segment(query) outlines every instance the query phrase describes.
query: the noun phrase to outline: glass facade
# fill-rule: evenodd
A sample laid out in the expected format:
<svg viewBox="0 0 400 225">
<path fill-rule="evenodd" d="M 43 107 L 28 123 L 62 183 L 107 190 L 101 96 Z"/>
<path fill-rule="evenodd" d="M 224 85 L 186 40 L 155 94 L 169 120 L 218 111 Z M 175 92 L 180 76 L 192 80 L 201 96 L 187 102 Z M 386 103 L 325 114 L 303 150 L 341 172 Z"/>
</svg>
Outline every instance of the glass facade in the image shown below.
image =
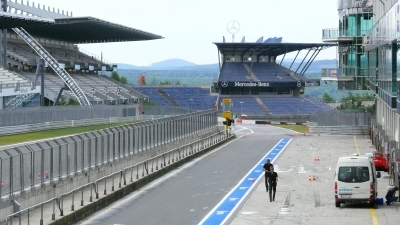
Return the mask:
<svg viewBox="0 0 400 225">
<path fill-rule="evenodd" d="M 347 90 L 368 90 L 366 79 L 367 73 L 368 58 L 365 51 L 365 45 L 366 37 L 373 25 L 373 18 L 372 7 L 363 5 L 360 5 L 360 1 L 346 0 L 338 0 L 339 25 L 338 32 L 340 35 L 338 37 L 338 58 L 340 75 L 346 77 L 351 77 L 351 81 L 340 81 L 341 85 L 340 86 Z"/>
<path fill-rule="evenodd" d="M 382 16 L 370 30 L 368 34 L 370 42 L 365 48 L 368 58 L 368 63 L 367 65 L 369 88 L 377 92 L 378 96 L 392 108 L 397 108 L 396 100 L 397 96 L 397 87 L 398 69 L 400 65 L 397 38 L 400 38 L 399 20 L 400 18 L 399 13 L 400 5 L 398 1 L 391 7 L 387 13 Z M 371 88 L 375 86 L 375 90 Z"/>
</svg>

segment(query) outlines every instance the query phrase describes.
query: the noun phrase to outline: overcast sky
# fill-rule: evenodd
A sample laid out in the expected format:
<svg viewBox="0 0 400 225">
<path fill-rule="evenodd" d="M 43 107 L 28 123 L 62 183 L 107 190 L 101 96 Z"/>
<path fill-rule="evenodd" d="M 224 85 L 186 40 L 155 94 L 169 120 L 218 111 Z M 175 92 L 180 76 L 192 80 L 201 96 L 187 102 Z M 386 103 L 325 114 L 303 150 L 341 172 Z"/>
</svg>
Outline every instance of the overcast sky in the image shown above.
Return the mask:
<svg viewBox="0 0 400 225">
<path fill-rule="evenodd" d="M 337 0 L 186 0 L 65 0 L 61 1 L 47 0 L 30 0 L 29 3 L 53 8 L 72 12 L 74 17 L 89 16 L 163 36 L 164 39 L 148 41 L 128 42 L 79 45 L 80 47 L 96 55 L 103 53 L 103 57 L 112 63 L 125 63 L 140 66 L 147 66 L 153 63 L 168 59 L 176 58 L 183 59 L 198 64 L 210 64 L 218 62 L 217 48 L 212 42 L 221 42 L 224 35 L 227 41 L 232 41 L 231 35 L 226 29 L 227 23 L 232 20 L 239 21 L 241 28 L 235 38 L 238 43 L 244 35 L 247 42 L 254 42 L 263 35 L 265 41 L 269 37 L 283 37 L 283 42 L 296 43 L 321 43 L 322 29 L 327 28 L 333 28 L 338 27 Z M 321 51 L 317 59 L 336 59 L 336 48 L 331 48 Z M 285 58 L 294 58 L 296 54 L 290 54 Z M 28 0 L 24 0 L 25 5 Z"/>
</svg>

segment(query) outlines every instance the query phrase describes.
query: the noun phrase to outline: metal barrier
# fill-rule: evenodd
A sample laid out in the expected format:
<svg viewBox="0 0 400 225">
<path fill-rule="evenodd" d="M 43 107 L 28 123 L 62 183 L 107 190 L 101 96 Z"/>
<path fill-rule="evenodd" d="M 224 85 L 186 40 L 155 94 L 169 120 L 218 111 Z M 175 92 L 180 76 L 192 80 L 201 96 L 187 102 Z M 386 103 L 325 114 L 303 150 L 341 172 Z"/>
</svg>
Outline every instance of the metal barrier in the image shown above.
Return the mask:
<svg viewBox="0 0 400 225">
<path fill-rule="evenodd" d="M 127 185 L 127 181 L 126 176 L 129 171 L 131 171 L 130 182 L 134 182 L 133 175 L 134 170 L 136 169 L 136 179 L 140 179 L 139 171 L 139 167 L 142 167 L 142 178 L 158 170 L 158 165 L 160 165 L 160 169 L 166 166 L 183 159 L 208 148 L 230 137 L 225 135 L 223 132 L 218 132 L 201 139 L 165 152 L 137 163 L 134 165 L 128 166 L 94 181 L 80 186 L 66 193 L 60 195 L 59 197 L 50 199 L 40 204 L 35 205 L 9 215 L 6 218 L 6 225 L 8 225 L 9 220 L 15 216 L 19 216 L 19 224 L 21 224 L 21 213 L 31 210 L 40 206 L 43 208 L 43 204 L 53 201 L 53 209 L 52 220 L 55 220 L 55 208 L 58 208 L 60 212 L 60 216 L 64 216 L 64 197 L 72 194 L 71 211 L 75 211 L 75 200 L 74 196 L 76 192 L 81 191 L 80 203 L 82 207 L 84 204 L 84 200 L 83 189 L 90 187 L 90 191 L 89 202 L 93 202 L 93 192 L 95 193 L 96 199 L 99 199 L 99 188 L 104 181 L 103 195 L 107 195 L 107 179 L 112 178 L 112 184 L 111 191 L 114 191 L 114 177 L 118 175 L 119 181 L 118 186 L 120 189 L 123 185 Z M 43 212 L 39 223 L 43 225 Z M 151 169 L 149 172 L 149 165 L 151 165 Z M 54 203 L 57 203 L 57 207 L 55 207 Z M 27 213 L 29 223 L 29 212 L 28 215 Z"/>
<path fill-rule="evenodd" d="M 316 121 L 311 121 L 313 122 L 317 122 L 319 127 L 320 126 L 369 126 L 372 117 L 371 113 L 357 110 L 353 111 L 349 110 L 330 110 L 326 111 L 318 112 Z"/>
<path fill-rule="evenodd" d="M 18 194 L 28 188 L 33 188 L 44 185 L 45 181 L 56 182 L 86 172 L 105 166 L 111 163 L 117 163 L 128 156 L 132 156 L 160 148 L 166 144 L 182 140 L 189 135 L 197 134 L 203 131 L 217 128 L 217 115 L 215 111 L 211 110 L 171 117 L 121 126 L 54 139 L 13 147 L 0 151 L 0 179 L 3 183 L 0 187 L 0 196 Z"/>
<path fill-rule="evenodd" d="M 10 110 L 4 109 L 0 110 L 0 127 L 24 125 L 30 124 L 45 123 L 57 121 L 94 119 L 99 118 L 122 117 L 144 116 L 153 115 L 180 115 L 192 112 L 186 108 L 159 106 L 146 106 L 142 107 L 138 104 L 133 105 L 115 105 L 111 106 L 107 105 L 94 105 L 89 107 L 71 106 L 34 107 L 19 108 Z"/>
<path fill-rule="evenodd" d="M 331 110 L 321 111 L 317 113 L 303 114 L 293 114 L 271 115 L 260 116 L 252 115 L 247 115 L 247 119 L 256 120 L 261 120 L 277 122 L 298 123 L 302 123 L 311 122 L 316 123 L 320 126 L 360 126 L 369 125 L 370 121 L 372 117 L 371 113 L 357 110 L 352 111 L 350 110 L 339 110 L 333 109 Z"/>
<path fill-rule="evenodd" d="M 51 202 L 53 202 L 53 208 L 52 219 L 54 218 L 55 220 L 56 206 L 56 201 L 58 201 L 58 198 L 52 198 L 48 200 L 25 209 L 19 211 L 9 215 L 6 218 L 6 224 L 8 224 L 8 219 L 14 217 L 14 216 L 18 216 L 19 218 L 19 224 L 22 224 L 21 221 L 22 216 L 21 218 L 22 213 L 27 212 L 28 218 L 28 224 L 30 224 L 29 221 L 29 214 L 30 210 L 35 209 L 33 208 L 41 207 L 41 218 L 39 222 L 40 225 L 43 225 L 43 218 L 44 208 L 44 204 Z"/>
<path fill-rule="evenodd" d="M 11 135 L 38 131 L 45 130 L 57 129 L 73 127 L 78 127 L 94 125 L 106 124 L 124 122 L 134 122 L 139 121 L 152 120 L 169 117 L 168 115 L 160 116 L 162 115 L 150 115 L 146 116 L 142 116 L 122 117 L 98 118 L 94 119 L 72 120 L 59 121 L 39 123 L 35 124 L 31 124 L 15 126 L 8 126 L 0 128 L 0 135 Z"/>
</svg>

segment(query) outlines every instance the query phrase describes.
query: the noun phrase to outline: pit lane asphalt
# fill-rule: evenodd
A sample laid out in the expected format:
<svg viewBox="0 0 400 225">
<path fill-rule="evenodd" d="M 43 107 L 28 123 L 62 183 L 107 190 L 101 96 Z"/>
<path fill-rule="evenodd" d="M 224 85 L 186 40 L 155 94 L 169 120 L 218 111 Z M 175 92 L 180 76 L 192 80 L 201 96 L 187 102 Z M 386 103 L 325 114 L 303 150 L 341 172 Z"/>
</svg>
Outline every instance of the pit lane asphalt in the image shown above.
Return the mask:
<svg viewBox="0 0 400 225">
<path fill-rule="evenodd" d="M 372 210 L 366 205 L 342 204 L 342 208 L 336 208 L 334 202 L 334 176 L 337 160 L 340 156 L 350 155 L 356 152 L 363 154 L 374 150 L 366 136 L 340 136 L 309 134 L 297 136 L 296 132 L 265 125 L 235 125 L 234 130 L 238 138 L 227 144 L 159 179 L 124 199 L 76 224 L 198 224 L 272 148 L 277 143 L 283 138 L 291 138 L 291 143 L 274 162 L 275 168 L 279 175 L 279 180 L 275 202 L 270 202 L 262 178 L 256 181 L 254 190 L 238 209 L 237 213 L 230 219 L 231 224 L 243 225 L 260 224 L 305 224 L 309 225 L 330 224 L 396 224 L 400 223 L 399 205 L 381 205 Z M 381 172 L 383 177 L 378 179 L 378 196 L 383 198 L 388 187 L 388 178 L 387 173 Z M 316 176 L 316 181 L 309 181 L 308 176 Z M 314 157 L 319 157 L 320 161 L 314 161 Z"/>
</svg>

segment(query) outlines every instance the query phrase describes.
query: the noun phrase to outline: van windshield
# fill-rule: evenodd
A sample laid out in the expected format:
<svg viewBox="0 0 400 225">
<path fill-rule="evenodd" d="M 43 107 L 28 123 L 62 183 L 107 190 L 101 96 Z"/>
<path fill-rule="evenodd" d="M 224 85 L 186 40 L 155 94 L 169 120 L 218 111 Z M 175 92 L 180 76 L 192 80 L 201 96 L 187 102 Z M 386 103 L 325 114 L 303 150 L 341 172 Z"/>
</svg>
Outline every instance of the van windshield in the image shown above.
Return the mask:
<svg viewBox="0 0 400 225">
<path fill-rule="evenodd" d="M 369 181 L 369 171 L 368 167 L 346 166 L 344 167 L 339 167 L 338 180 L 342 182 L 346 182 L 357 183 L 365 182 Z"/>
</svg>

